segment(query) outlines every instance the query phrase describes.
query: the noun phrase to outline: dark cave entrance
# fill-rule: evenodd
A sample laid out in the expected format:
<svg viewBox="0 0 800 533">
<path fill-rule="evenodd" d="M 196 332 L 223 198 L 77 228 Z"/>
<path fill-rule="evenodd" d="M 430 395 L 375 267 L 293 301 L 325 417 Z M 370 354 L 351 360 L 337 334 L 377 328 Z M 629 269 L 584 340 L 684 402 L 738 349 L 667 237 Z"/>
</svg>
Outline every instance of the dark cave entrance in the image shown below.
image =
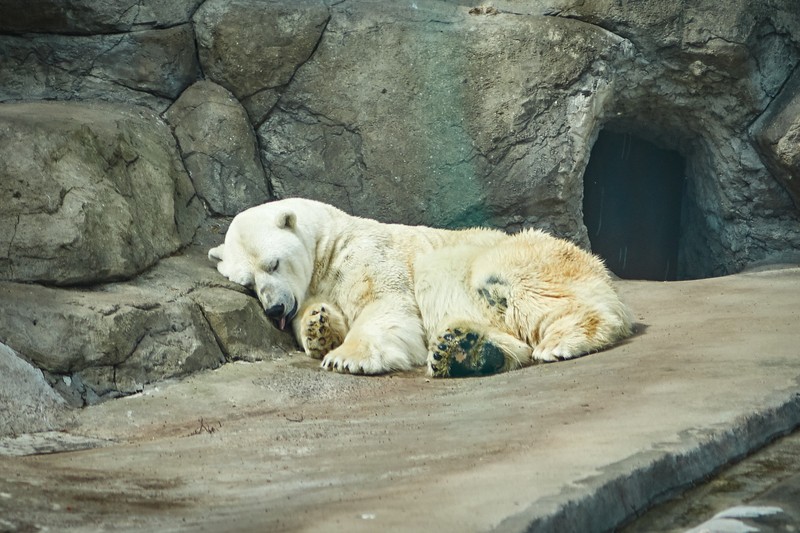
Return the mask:
<svg viewBox="0 0 800 533">
<path fill-rule="evenodd" d="M 611 271 L 623 279 L 635 279 L 668 281 L 678 279 L 680 275 L 678 264 L 681 239 L 681 217 L 685 186 L 686 164 L 684 158 L 676 151 L 663 149 L 635 135 L 602 130 L 594 146 L 584 176 L 584 193 L 583 214 L 593 252 L 602 257 Z"/>
</svg>

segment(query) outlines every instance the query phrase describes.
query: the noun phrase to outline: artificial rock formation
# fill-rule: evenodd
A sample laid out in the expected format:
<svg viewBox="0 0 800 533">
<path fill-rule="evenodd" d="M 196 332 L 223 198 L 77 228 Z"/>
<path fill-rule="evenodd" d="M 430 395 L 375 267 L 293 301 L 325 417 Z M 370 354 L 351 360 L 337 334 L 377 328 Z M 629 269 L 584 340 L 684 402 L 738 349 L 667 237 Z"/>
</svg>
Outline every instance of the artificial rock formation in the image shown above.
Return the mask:
<svg viewBox="0 0 800 533">
<path fill-rule="evenodd" d="M 249 207 L 263 203 L 269 199 L 269 189 L 259 156 L 254 132 L 245 110 L 230 92 L 212 82 L 200 81 L 188 88 L 166 113 L 167 120 L 174 125 L 174 133 L 179 143 L 185 165 L 191 177 L 199 197 L 203 199 L 212 213 L 231 216 Z"/>
<path fill-rule="evenodd" d="M 602 169 L 653 166 L 643 154 L 667 152 L 676 169 L 669 195 L 680 198 L 668 228 L 676 243 L 665 269 L 681 279 L 734 273 L 754 263 L 787 258 L 800 247 L 800 73 L 800 15 L 795 0 L 736 0 L 730 3 L 653 0 L 623 5 L 613 0 L 505 0 L 479 6 L 465 1 L 291 0 L 69 1 L 41 0 L 34 6 L 15 0 L 0 7 L 0 341 L 33 365 L 75 405 L 135 392 L 150 382 L 216 366 L 230 359 L 269 359 L 294 348 L 292 340 L 269 325 L 252 297 L 218 276 L 202 252 L 220 241 L 228 217 L 247 207 L 278 197 L 299 195 L 327 201 L 353 213 L 386 221 L 452 227 L 488 225 L 510 230 L 538 226 L 590 248 L 601 224 L 586 220 L 589 201 L 626 212 L 626 204 L 601 201 L 610 184 L 603 182 Z M 626 259 L 637 241 L 622 236 L 606 252 Z M 600 168 L 596 183 L 584 185 L 586 167 Z M 592 150 L 620 138 L 621 146 Z"/>
<path fill-rule="evenodd" d="M 109 100 L 140 104 L 161 111 L 199 76 L 192 26 L 184 24 L 170 28 L 95 35 L 46 35 L 40 34 L 0 35 L 0 47 L 3 59 L 0 63 L 0 100 L 55 99 L 59 100 L 88 99 Z"/>
<path fill-rule="evenodd" d="M 4 344 L 0 343 L 0 403 L 4 408 L 0 410 L 0 436 L 52 430 L 61 426 L 65 413 L 66 402 L 46 381 L 41 370 L 33 366 Z"/>
<path fill-rule="evenodd" d="M 277 101 L 282 90 L 292 79 L 297 69 L 306 62 L 315 50 L 330 17 L 329 8 L 319 0 L 300 0 L 293 2 L 276 2 L 265 8 L 264 4 L 256 0 L 206 0 L 193 17 L 197 39 L 199 56 L 206 76 L 232 92 L 248 111 L 255 124 L 260 124 Z"/>
<path fill-rule="evenodd" d="M 765 163 L 771 170 L 776 179 L 785 186 L 794 201 L 796 207 L 800 210 L 800 148 L 800 89 L 800 70 L 795 68 L 792 77 L 788 80 L 762 116 L 752 128 L 754 132 Z"/>
<path fill-rule="evenodd" d="M 0 279 L 61 285 L 93 283 L 134 276 L 190 241 L 200 221 L 201 210 L 175 147 L 175 142 L 166 125 L 156 114 L 145 109 L 119 105 L 40 102 L 7 103 L 0 107 L 0 235 Z"/>
<path fill-rule="evenodd" d="M 255 299 L 244 293 L 242 288 L 221 279 L 198 252 L 162 260 L 159 265 L 128 283 L 101 284 L 79 290 L 16 283 L 0 282 L 0 339 L 45 372 L 51 382 L 72 404 L 79 405 L 141 391 L 147 383 L 215 367 L 232 360 L 256 361 L 280 356 L 295 348 L 290 335 L 272 327 Z"/>
</svg>

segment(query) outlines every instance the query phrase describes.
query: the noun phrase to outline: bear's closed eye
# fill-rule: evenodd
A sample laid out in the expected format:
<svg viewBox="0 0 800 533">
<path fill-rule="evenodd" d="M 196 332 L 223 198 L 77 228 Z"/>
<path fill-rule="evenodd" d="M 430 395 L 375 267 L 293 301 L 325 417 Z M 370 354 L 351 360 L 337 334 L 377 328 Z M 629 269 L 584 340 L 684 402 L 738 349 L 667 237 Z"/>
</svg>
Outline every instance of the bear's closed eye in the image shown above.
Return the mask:
<svg viewBox="0 0 800 533">
<path fill-rule="evenodd" d="M 279 259 L 274 259 L 270 260 L 266 259 L 262 259 L 257 266 L 257 269 L 268 274 L 272 274 L 277 271 L 280 265 Z"/>
</svg>

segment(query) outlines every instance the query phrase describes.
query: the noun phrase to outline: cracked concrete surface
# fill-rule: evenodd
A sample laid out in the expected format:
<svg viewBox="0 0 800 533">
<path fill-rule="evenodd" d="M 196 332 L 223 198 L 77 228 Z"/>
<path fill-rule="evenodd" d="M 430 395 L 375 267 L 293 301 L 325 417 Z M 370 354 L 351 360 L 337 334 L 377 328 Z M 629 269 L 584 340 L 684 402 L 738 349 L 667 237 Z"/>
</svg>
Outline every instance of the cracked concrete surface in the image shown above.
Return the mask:
<svg viewBox="0 0 800 533">
<path fill-rule="evenodd" d="M 298 353 L 270 363 L 234 364 L 178 382 L 148 386 L 142 394 L 81 410 L 65 434 L 43 434 L 51 450 L 79 448 L 82 437 L 88 450 L 42 455 L 0 457 L 0 529 L 16 532 L 48 526 L 51 530 L 268 531 L 364 531 L 387 530 L 506 531 L 602 531 L 616 526 L 644 508 L 800 425 L 800 364 L 797 325 L 800 314 L 800 268 L 794 266 L 684 283 L 620 282 L 620 290 L 635 310 L 640 330 L 635 337 L 611 349 L 576 360 L 538 366 L 486 378 L 430 381 L 421 371 L 377 377 L 344 376 L 319 370 L 316 362 Z M 4 454 L 36 450 L 36 435 L 0 441 Z"/>
</svg>

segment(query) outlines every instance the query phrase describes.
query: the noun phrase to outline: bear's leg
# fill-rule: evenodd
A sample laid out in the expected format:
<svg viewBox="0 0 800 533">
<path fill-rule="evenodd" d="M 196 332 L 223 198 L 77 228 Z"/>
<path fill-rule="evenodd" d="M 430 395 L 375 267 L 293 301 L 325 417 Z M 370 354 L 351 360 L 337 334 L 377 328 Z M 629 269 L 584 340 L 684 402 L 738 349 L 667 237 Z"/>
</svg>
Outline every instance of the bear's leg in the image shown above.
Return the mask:
<svg viewBox="0 0 800 533">
<path fill-rule="evenodd" d="M 454 323 L 430 341 L 428 360 L 428 372 L 434 377 L 461 377 L 487 375 L 515 369 L 531 361 L 531 349 L 528 345 L 508 334 L 495 329 L 465 322 L 466 323 Z"/>
<path fill-rule="evenodd" d="M 295 334 L 305 353 L 314 358 L 321 359 L 331 351 L 341 345 L 347 332 L 346 320 L 337 307 L 331 304 L 320 302 L 312 302 L 305 305 L 301 312 L 300 319 L 295 321 Z"/>
<path fill-rule="evenodd" d="M 378 374 L 396 370 L 407 370 L 424 363 L 426 353 L 422 325 L 412 299 L 406 295 L 397 295 L 377 300 L 367 305 L 355 319 L 340 346 L 324 356 L 321 367 L 343 373 L 362 374 Z"/>
<path fill-rule="evenodd" d="M 535 345 L 532 356 L 534 362 L 550 362 L 574 358 L 603 349 L 628 333 L 629 327 L 616 315 L 604 316 L 600 313 L 579 304 L 575 304 L 542 319 L 542 323 L 538 329 L 541 333 L 539 340 Z"/>
</svg>

